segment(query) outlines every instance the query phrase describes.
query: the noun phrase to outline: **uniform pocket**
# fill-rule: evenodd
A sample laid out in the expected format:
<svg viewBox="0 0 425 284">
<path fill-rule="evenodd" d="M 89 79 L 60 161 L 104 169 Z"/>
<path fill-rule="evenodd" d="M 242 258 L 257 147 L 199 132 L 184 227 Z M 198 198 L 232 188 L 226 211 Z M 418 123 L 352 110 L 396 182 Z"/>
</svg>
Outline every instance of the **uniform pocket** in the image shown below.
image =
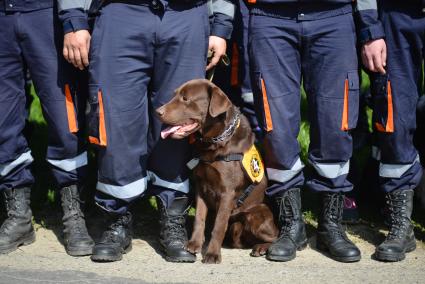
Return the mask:
<svg viewBox="0 0 425 284">
<path fill-rule="evenodd" d="M 375 129 L 380 132 L 393 133 L 394 131 L 393 108 L 393 102 L 392 95 L 391 82 L 387 74 L 373 74 L 371 77 L 371 89 L 373 100 L 373 124 Z"/>
<path fill-rule="evenodd" d="M 65 97 L 65 102 L 67 115 L 69 132 L 73 133 L 77 133 L 79 129 L 78 128 L 78 122 L 73 98 L 70 86 L 66 83 L 64 87 Z"/>
<path fill-rule="evenodd" d="M 347 131 L 356 127 L 358 115 L 359 101 L 359 90 L 360 88 L 359 83 L 359 79 L 357 71 L 351 71 L 347 72 L 347 76 L 344 82 L 344 93 L 342 111 L 341 130 Z"/>
<path fill-rule="evenodd" d="M 88 126 L 89 138 L 89 142 L 96 145 L 103 146 L 107 146 L 107 139 L 105 117 L 104 106 L 102 92 L 98 85 L 90 85 L 89 104 L 89 109 L 87 115 Z"/>
<path fill-rule="evenodd" d="M 273 130 L 273 122 L 271 114 L 269 100 L 269 96 L 267 92 L 267 86 L 265 81 L 262 76 L 261 72 L 255 72 L 255 76 L 254 74 L 256 92 L 255 101 L 258 116 L 259 116 L 260 123 L 265 131 L 269 132 Z"/>
</svg>

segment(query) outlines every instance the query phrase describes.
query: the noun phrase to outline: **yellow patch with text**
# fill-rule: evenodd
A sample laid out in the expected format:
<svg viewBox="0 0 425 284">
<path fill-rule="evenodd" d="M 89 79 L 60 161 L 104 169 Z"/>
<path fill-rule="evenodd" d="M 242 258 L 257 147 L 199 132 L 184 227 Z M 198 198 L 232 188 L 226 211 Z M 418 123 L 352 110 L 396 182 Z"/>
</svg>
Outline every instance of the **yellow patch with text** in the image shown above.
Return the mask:
<svg viewBox="0 0 425 284">
<path fill-rule="evenodd" d="M 253 146 L 245 153 L 244 154 L 242 162 L 243 167 L 246 173 L 250 178 L 253 183 L 258 183 L 263 179 L 264 175 L 264 165 L 260 155 L 255 145 L 251 145 Z"/>
</svg>

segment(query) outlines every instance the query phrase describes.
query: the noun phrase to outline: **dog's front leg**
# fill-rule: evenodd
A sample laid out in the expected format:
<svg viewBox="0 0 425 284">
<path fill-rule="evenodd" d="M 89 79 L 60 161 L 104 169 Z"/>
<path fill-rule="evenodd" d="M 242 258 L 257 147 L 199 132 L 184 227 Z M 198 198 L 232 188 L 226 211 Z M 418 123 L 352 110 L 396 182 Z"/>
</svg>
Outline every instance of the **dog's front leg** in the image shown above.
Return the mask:
<svg viewBox="0 0 425 284">
<path fill-rule="evenodd" d="M 194 227 L 191 238 L 186 247 L 188 251 L 195 254 L 201 252 L 203 244 L 205 240 L 205 223 L 208 209 L 204 199 L 197 192 L 196 199 L 196 211 L 194 223 Z"/>
<path fill-rule="evenodd" d="M 221 249 L 222 245 L 227 229 L 229 220 L 232 210 L 234 207 L 234 198 L 233 194 L 224 194 L 221 198 L 215 221 L 213 230 L 211 234 L 211 239 L 207 249 L 206 253 L 203 258 L 202 262 L 210 264 L 219 263 L 221 262 Z"/>
</svg>

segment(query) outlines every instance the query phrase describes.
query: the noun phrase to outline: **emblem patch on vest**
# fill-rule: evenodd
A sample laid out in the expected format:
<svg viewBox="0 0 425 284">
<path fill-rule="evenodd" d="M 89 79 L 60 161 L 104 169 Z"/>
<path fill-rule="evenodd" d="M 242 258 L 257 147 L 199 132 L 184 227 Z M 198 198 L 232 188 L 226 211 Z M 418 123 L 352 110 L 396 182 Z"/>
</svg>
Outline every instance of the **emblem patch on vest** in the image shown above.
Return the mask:
<svg viewBox="0 0 425 284">
<path fill-rule="evenodd" d="M 264 175 L 264 165 L 260 155 L 255 145 L 251 145 L 253 146 L 245 153 L 244 154 L 242 162 L 243 167 L 245 172 L 249 177 L 253 183 L 258 183 L 263 179 Z"/>
</svg>

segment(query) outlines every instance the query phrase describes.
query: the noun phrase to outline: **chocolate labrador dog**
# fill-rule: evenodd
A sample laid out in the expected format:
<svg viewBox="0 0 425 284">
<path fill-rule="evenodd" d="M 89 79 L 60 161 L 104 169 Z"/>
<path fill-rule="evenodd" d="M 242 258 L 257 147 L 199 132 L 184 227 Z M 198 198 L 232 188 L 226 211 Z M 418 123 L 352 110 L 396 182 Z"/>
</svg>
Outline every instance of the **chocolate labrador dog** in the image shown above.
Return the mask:
<svg viewBox="0 0 425 284">
<path fill-rule="evenodd" d="M 207 213 L 214 213 L 215 219 L 210 241 L 202 260 L 205 263 L 220 263 L 222 242 L 226 237 L 233 248 L 253 248 L 251 255 L 256 256 L 264 255 L 271 243 L 278 236 L 278 230 L 274 222 L 272 212 L 264 202 L 264 192 L 267 185 L 267 181 L 261 159 L 254 145 L 254 137 L 247 119 L 239 111 L 219 88 L 207 80 L 198 79 L 187 82 L 175 91 L 175 95 L 171 101 L 156 110 L 157 114 L 162 122 L 170 126 L 162 131 L 161 135 L 164 139 L 168 137 L 179 139 L 190 136 L 194 138 L 196 149 L 198 153 L 197 159 L 191 161 L 196 189 L 196 212 L 193 232 L 190 240 L 187 245 L 187 250 L 195 254 L 201 252 L 205 239 L 205 224 Z"/>
</svg>

